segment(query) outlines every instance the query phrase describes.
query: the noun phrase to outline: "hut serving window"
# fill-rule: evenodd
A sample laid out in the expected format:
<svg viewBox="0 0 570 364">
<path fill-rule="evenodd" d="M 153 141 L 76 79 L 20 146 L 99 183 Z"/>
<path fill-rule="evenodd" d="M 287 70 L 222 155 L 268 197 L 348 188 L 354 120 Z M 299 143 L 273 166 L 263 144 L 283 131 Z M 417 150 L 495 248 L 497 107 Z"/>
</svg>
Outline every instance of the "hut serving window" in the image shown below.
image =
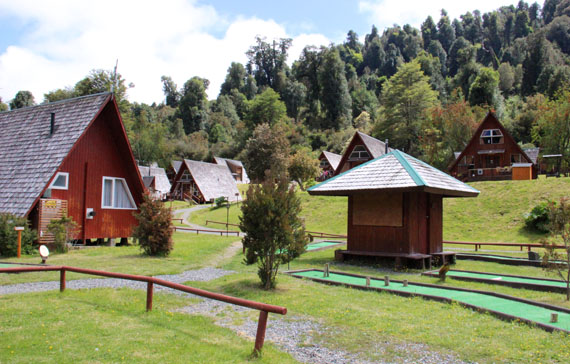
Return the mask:
<svg viewBox="0 0 570 364">
<path fill-rule="evenodd" d="M 103 177 L 102 198 L 102 208 L 113 209 L 137 209 L 133 199 L 125 179 L 113 177 Z"/>
<path fill-rule="evenodd" d="M 484 129 L 481 135 L 481 144 L 502 144 L 503 142 L 503 136 L 502 132 L 498 129 Z"/>
<path fill-rule="evenodd" d="M 355 146 L 349 158 L 351 160 L 357 160 L 366 159 L 370 158 L 370 157 L 366 149 L 363 145 L 359 145 Z"/>
<path fill-rule="evenodd" d="M 69 173 L 65 172 L 58 172 L 49 187 L 51 189 L 67 190 L 68 188 Z"/>
</svg>

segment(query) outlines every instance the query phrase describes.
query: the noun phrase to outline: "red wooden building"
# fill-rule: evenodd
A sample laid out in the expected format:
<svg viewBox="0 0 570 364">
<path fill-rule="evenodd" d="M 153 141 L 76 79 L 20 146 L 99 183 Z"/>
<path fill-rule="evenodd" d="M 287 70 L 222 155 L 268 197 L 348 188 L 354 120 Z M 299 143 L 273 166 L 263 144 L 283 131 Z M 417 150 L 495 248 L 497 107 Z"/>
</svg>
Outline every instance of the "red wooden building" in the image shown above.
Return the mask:
<svg viewBox="0 0 570 364">
<path fill-rule="evenodd" d="M 353 137 L 349 145 L 343 154 L 337 168 L 335 168 L 335 175 L 337 175 L 366 162 L 392 151 L 392 149 L 388 147 L 386 143 L 365 134 L 359 131 L 357 131 Z"/>
<path fill-rule="evenodd" d="M 475 197 L 480 192 L 437 169 L 402 152 L 395 150 L 387 154 L 347 171 L 308 190 L 310 195 L 348 196 L 347 250 L 338 251 L 337 257 L 341 259 L 348 256 L 389 258 L 395 259 L 397 264 L 402 260 L 417 260 L 423 263 L 430 262 L 435 257 L 437 261 L 442 261 L 455 253 L 443 252 L 442 234 L 443 210 L 442 198 L 447 197 Z"/>
<path fill-rule="evenodd" d="M 532 178 L 536 178 L 538 173 L 537 159 L 538 149 L 530 149 L 528 154 L 524 152 L 498 120 L 493 113 L 489 112 L 476 130 L 469 143 L 461 153 L 456 153 L 456 158 L 448 169 L 451 175 L 464 181 L 503 180 L 513 179 L 513 166 L 520 169 L 522 164 L 530 165 L 531 174 Z M 515 173 L 515 179 L 522 174 Z M 528 155 L 531 154 L 534 158 Z"/>
<path fill-rule="evenodd" d="M 141 202 L 145 188 L 131 150 L 115 99 L 109 92 L 66 100 L 0 113 L 0 212 L 29 217 L 33 228 L 37 229 L 40 243 L 49 243 L 51 238 L 47 231 L 47 225 L 51 219 L 58 217 L 65 211 L 77 224 L 78 228 L 75 238 L 86 242 L 91 239 L 128 238 L 136 221 L 133 215 Z"/>
</svg>

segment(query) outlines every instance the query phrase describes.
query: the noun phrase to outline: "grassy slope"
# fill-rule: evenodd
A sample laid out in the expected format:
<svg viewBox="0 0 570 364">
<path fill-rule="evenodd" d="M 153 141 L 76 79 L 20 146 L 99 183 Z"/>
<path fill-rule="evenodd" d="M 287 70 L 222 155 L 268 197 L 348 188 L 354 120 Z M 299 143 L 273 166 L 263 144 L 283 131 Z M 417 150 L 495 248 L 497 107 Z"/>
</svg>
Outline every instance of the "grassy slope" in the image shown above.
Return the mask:
<svg viewBox="0 0 570 364">
<path fill-rule="evenodd" d="M 444 239 L 449 240 L 489 242 L 516 242 L 523 243 L 539 241 L 544 236 L 525 230 L 523 214 L 530 211 L 534 206 L 545 199 L 559 199 L 562 195 L 570 196 L 570 178 L 542 178 L 531 181 L 514 181 L 480 182 L 471 185 L 482 192 L 477 198 L 450 198 L 444 199 Z M 346 234 L 347 216 L 347 197 L 311 196 L 304 192 L 299 192 L 303 208 L 302 215 L 305 219 L 307 230 L 313 230 L 339 234 Z M 226 209 L 217 209 L 213 208 L 199 211 L 191 216 L 191 222 L 204 226 L 206 220 L 226 222 Z M 239 223 L 239 209 L 232 205 L 230 209 L 230 223 Z"/>
</svg>

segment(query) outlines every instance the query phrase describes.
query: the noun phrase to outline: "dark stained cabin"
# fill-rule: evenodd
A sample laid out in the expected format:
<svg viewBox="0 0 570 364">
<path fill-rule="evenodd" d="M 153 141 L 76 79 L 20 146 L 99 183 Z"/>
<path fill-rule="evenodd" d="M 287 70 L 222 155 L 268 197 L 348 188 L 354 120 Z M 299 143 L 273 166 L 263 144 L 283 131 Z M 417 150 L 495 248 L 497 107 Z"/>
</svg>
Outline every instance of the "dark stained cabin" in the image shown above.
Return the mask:
<svg viewBox="0 0 570 364">
<path fill-rule="evenodd" d="M 187 200 L 191 199 L 197 203 L 205 203 L 210 202 L 220 197 L 228 198 L 230 202 L 234 202 L 241 201 L 241 197 L 235 180 L 227 166 L 218 164 L 195 161 L 184 159 L 173 182 L 170 193 L 173 199 L 182 200 Z"/>
<path fill-rule="evenodd" d="M 83 241 L 108 238 L 128 238 L 137 220 L 132 216 L 141 202 L 145 188 L 134 159 L 114 97 L 110 92 L 51 103 L 0 113 L 0 129 L 4 131 L 0 138 L 0 212 L 29 217 L 33 228 L 38 229 L 39 243 L 49 243 L 52 238 L 47 231 L 47 225 L 51 219 L 59 217 L 65 212 L 75 221 L 78 227 L 75 238 Z"/>
<path fill-rule="evenodd" d="M 323 151 L 318 158 L 319 162 L 319 168 L 321 169 L 321 173 L 319 177 L 317 177 L 317 181 L 323 181 L 333 176 L 342 158 L 342 155 L 326 151 Z"/>
<path fill-rule="evenodd" d="M 449 167 L 449 171 L 451 175 L 463 181 L 506 180 L 513 179 L 513 164 L 517 169 L 522 164 L 530 164 L 531 174 L 532 178 L 536 178 L 538 173 L 538 167 L 536 163 L 536 155 L 532 158 L 524 151 L 520 147 L 491 111 L 489 112 L 479 126 L 468 144 Z M 531 149 L 530 153 L 538 154 L 537 149 Z"/>
<path fill-rule="evenodd" d="M 369 256 L 396 259 L 397 263 L 401 259 L 426 261 L 436 257 L 439 262 L 454 254 L 443 251 L 442 235 L 443 209 L 442 198 L 447 197 L 473 197 L 478 195 L 478 191 L 448 175 L 398 150 L 393 151 L 339 175 L 335 178 L 312 187 L 308 191 L 312 195 L 348 196 L 347 250 L 338 252 L 340 257 L 353 256 Z"/>
<path fill-rule="evenodd" d="M 387 146 L 386 143 L 365 134 L 359 131 L 357 131 L 353 137 L 349 145 L 343 154 L 341 159 L 335 171 L 335 176 L 359 165 L 392 151 L 392 149 Z"/>
</svg>

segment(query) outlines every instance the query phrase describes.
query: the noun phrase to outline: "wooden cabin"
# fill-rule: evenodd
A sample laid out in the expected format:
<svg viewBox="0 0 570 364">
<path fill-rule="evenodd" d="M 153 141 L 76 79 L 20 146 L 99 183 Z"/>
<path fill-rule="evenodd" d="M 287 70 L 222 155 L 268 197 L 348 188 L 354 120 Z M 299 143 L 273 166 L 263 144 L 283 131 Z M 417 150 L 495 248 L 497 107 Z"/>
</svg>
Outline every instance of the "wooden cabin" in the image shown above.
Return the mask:
<svg viewBox="0 0 570 364">
<path fill-rule="evenodd" d="M 343 154 L 338 166 L 335 170 L 335 176 L 359 165 L 392 151 L 386 143 L 365 134 L 359 131 L 357 131 L 353 137 L 349 145 Z"/>
<path fill-rule="evenodd" d="M 251 183 L 242 162 L 237 160 L 228 159 L 219 157 L 214 157 L 214 163 L 226 166 L 229 170 L 236 183 Z"/>
<path fill-rule="evenodd" d="M 333 176 L 340 162 L 342 155 L 326 151 L 324 151 L 320 154 L 319 158 L 319 166 L 321 170 L 321 173 L 319 177 L 317 177 L 317 181 L 323 181 Z"/>
<path fill-rule="evenodd" d="M 489 112 L 476 130 L 469 143 L 461 153 L 456 154 L 456 158 L 448 169 L 451 175 L 463 181 L 506 180 L 513 180 L 512 164 L 530 163 L 532 166 L 532 178 L 536 178 L 538 173 L 538 168 L 536 163 L 536 159 L 538 155 L 538 150 L 536 147 L 528 151 L 534 155 L 534 160 L 524 151 L 521 148 L 498 120 L 492 112 Z"/>
<path fill-rule="evenodd" d="M 172 185 L 180 167 L 182 165 L 182 161 L 172 161 L 171 163 L 166 170 L 166 174 L 171 185 Z"/>
<path fill-rule="evenodd" d="M 182 163 L 172 185 L 170 193 L 173 199 L 184 200 L 192 199 L 195 203 L 204 203 L 211 202 L 220 197 L 226 197 L 231 202 L 241 201 L 241 197 L 236 183 L 227 166 L 185 159 Z"/>
<path fill-rule="evenodd" d="M 476 197 L 479 191 L 437 169 L 398 150 L 395 150 L 310 188 L 308 192 L 313 195 L 348 196 L 347 250 L 337 252 L 337 258 L 342 259 L 349 257 L 371 257 L 395 259 L 398 265 L 404 260 L 431 264 L 432 259 L 441 262 L 454 257 L 454 253 L 443 251 L 443 235 L 442 231 L 443 207 L 442 199 L 446 197 Z"/>
<path fill-rule="evenodd" d="M 171 188 L 171 184 L 164 168 L 161 168 L 155 165 L 153 166 L 142 166 L 138 165 L 139 171 L 143 179 L 144 184 L 151 194 L 153 198 L 163 201 L 166 200 Z"/>
<path fill-rule="evenodd" d="M 39 243 L 50 243 L 54 239 L 47 231 L 47 225 L 54 218 L 60 217 L 65 213 L 73 219 L 78 227 L 75 238 L 85 243 L 92 239 L 119 238 L 128 238 L 137 222 L 133 215 L 142 201 L 145 188 L 130 147 L 114 96 L 110 93 L 102 93 L 19 109 L 0 113 L 0 204 L 0 213 L 8 213 L 28 217 L 33 228 L 39 232 Z"/>
</svg>

